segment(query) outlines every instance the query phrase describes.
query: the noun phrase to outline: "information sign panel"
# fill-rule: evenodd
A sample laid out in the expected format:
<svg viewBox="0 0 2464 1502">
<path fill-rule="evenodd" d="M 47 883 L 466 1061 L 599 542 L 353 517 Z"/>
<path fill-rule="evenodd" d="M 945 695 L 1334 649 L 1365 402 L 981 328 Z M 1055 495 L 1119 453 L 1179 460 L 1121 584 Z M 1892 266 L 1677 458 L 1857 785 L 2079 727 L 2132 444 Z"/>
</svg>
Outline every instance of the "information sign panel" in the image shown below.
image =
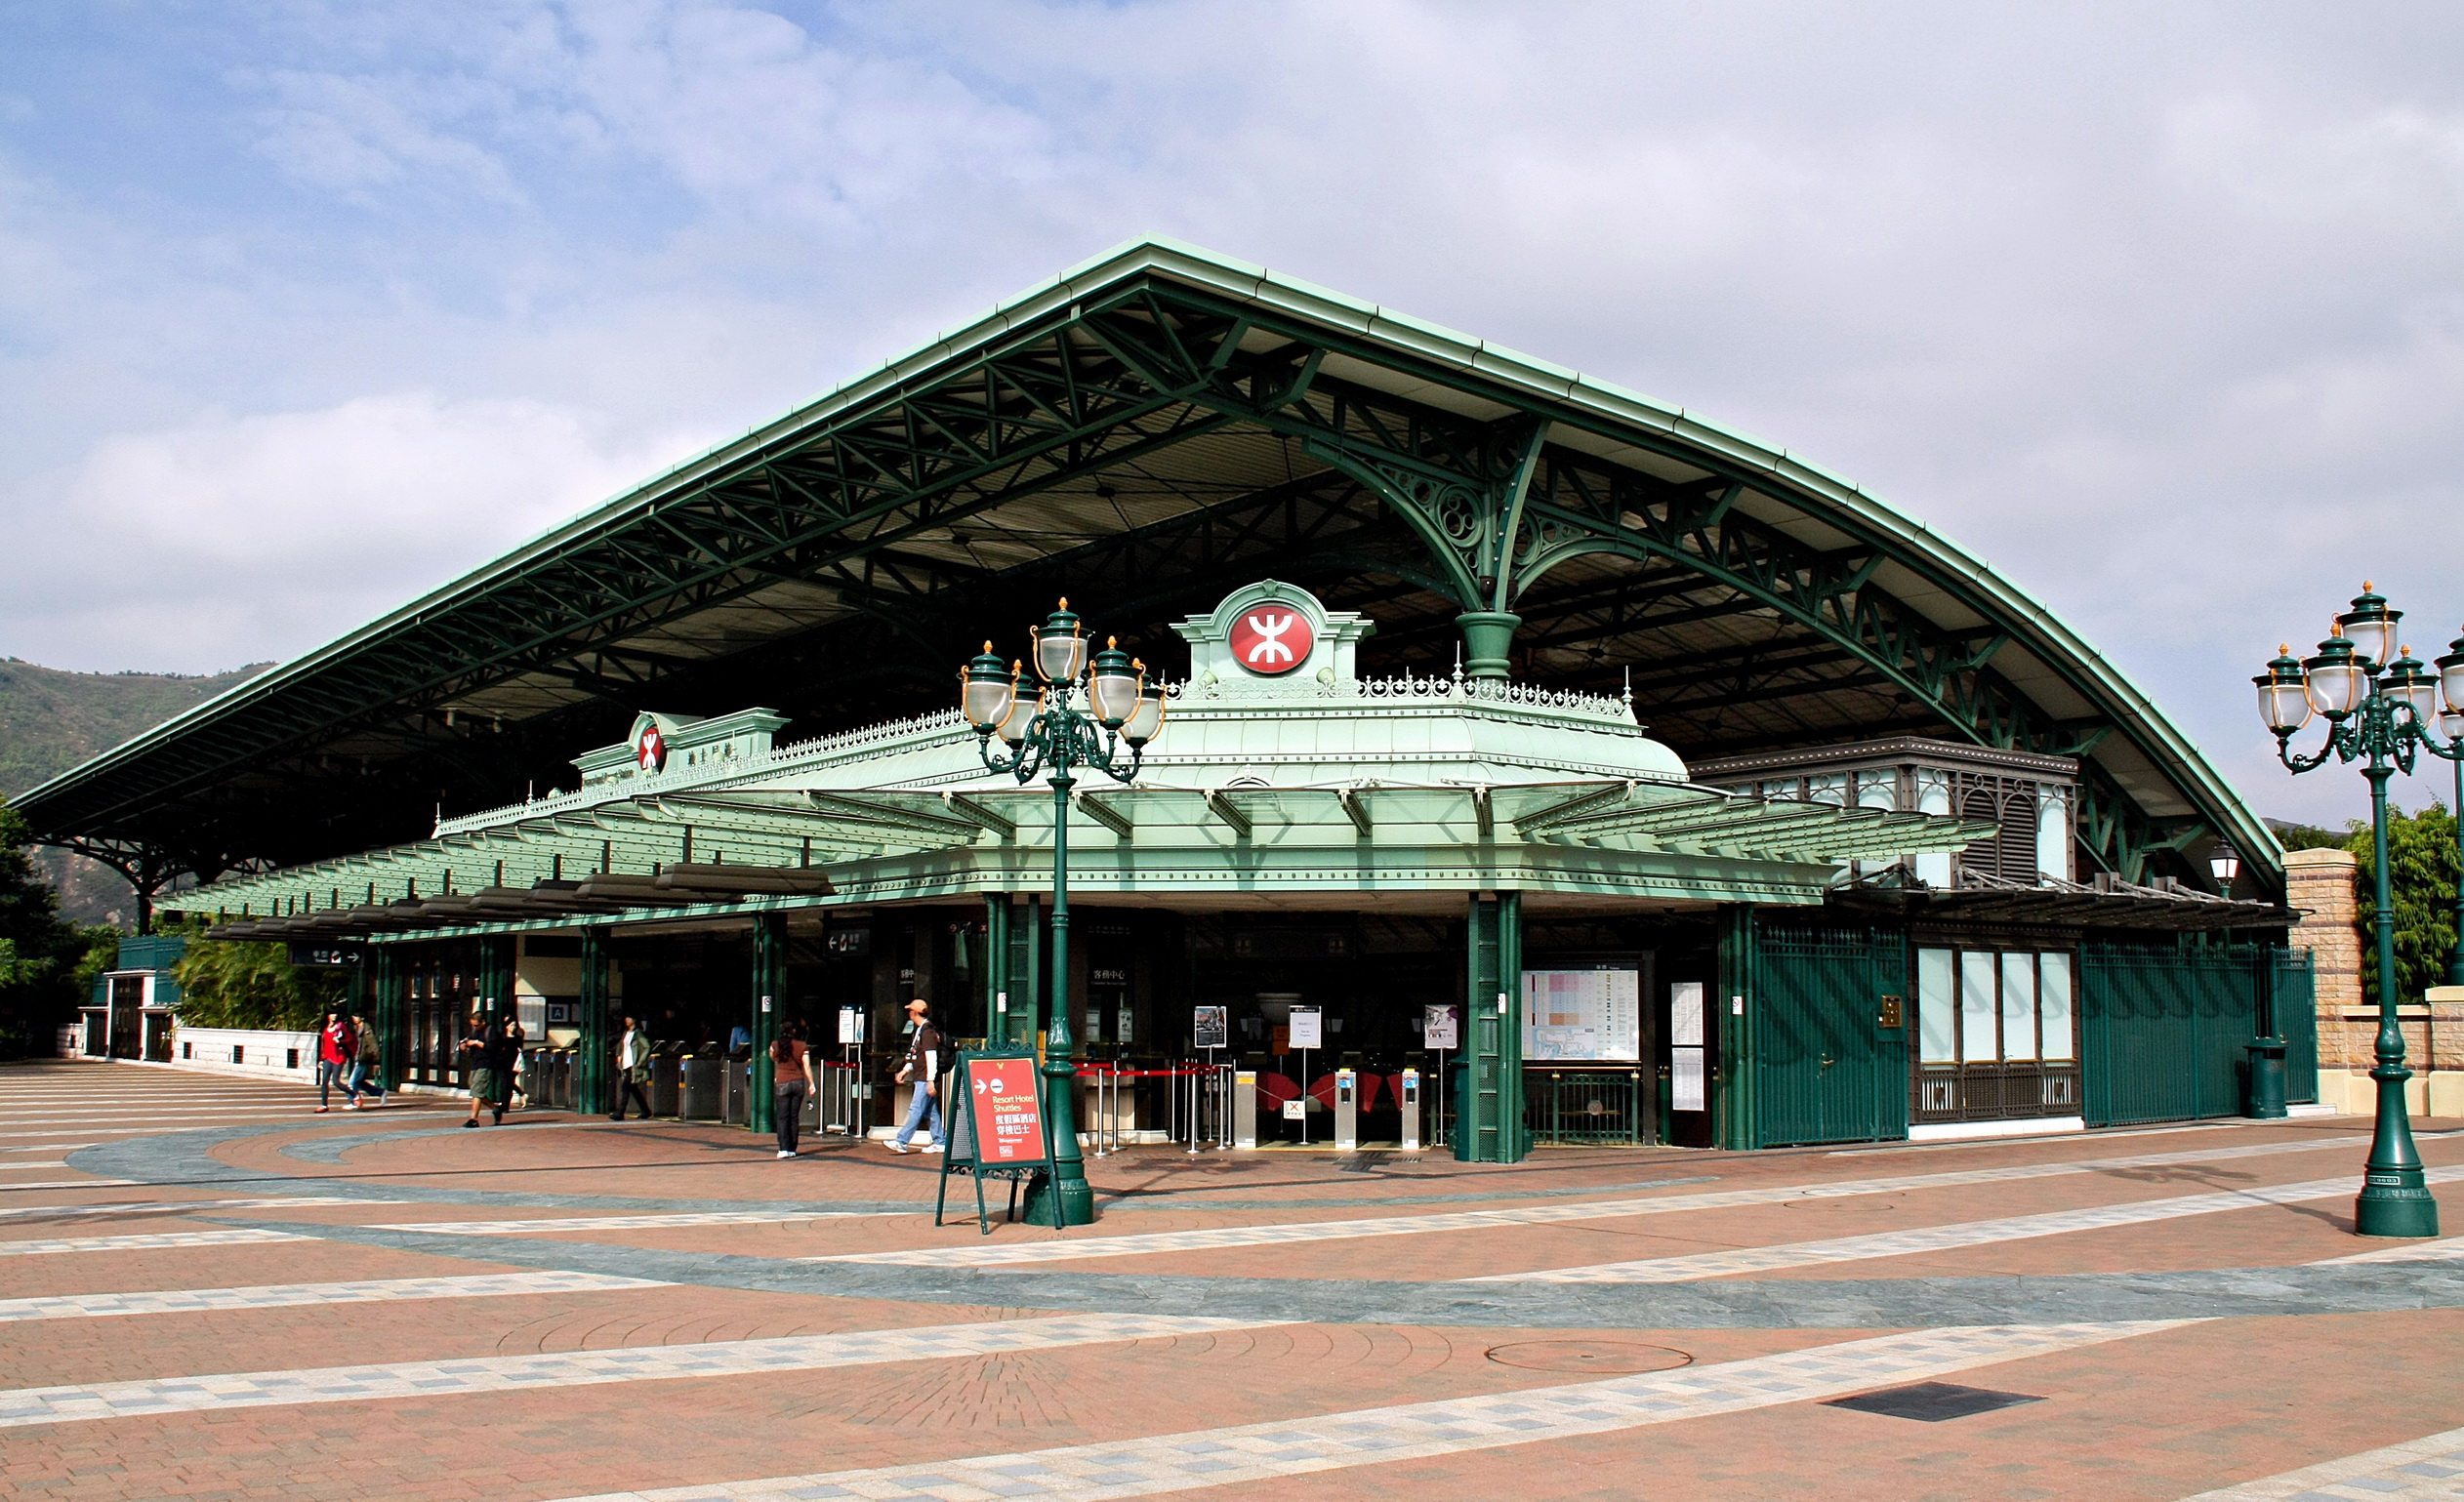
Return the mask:
<svg viewBox="0 0 2464 1502">
<path fill-rule="evenodd" d="M 1317 1007 L 1292 1006 L 1289 1013 L 1290 1038 L 1291 1046 L 1295 1049 L 1316 1049 L 1322 1047 L 1322 1010 Z"/>
<path fill-rule="evenodd" d="M 1699 982 L 1675 982 L 1670 987 L 1669 1041 L 1675 1046 L 1704 1047 L 1704 986 Z"/>
<path fill-rule="evenodd" d="M 1193 1039 L 1195 1047 L 1202 1049 L 1216 1049 L 1228 1047 L 1228 1008 L 1221 1005 L 1199 1005 L 1194 1008 Z"/>
<path fill-rule="evenodd" d="M 859 1007 L 843 1006 L 839 1009 L 838 1024 L 838 1041 L 843 1045 L 863 1043 L 864 1014 Z"/>
<path fill-rule="evenodd" d="M 1452 1005 L 1429 1005 L 1424 1008 L 1423 1041 L 1425 1046 L 1434 1049 L 1450 1049 L 1459 1047 L 1459 1010 Z"/>
<path fill-rule="evenodd" d="M 1697 1113 L 1706 1110 L 1705 1074 L 1705 988 L 1701 982 L 1677 982 L 1671 984 L 1667 1035 L 1670 1040 L 1670 1111 Z"/>
<path fill-rule="evenodd" d="M 1670 1110 L 1678 1112 L 1701 1112 L 1705 1110 L 1704 1051 L 1701 1047 L 1683 1047 L 1671 1049 L 1670 1089 Z"/>
<path fill-rule="evenodd" d="M 1530 970 L 1524 976 L 1523 1050 L 1526 1061 L 1634 1061 L 1639 1059 L 1639 972 L 1629 968 L 1596 968 L 1583 970 Z"/>
<path fill-rule="evenodd" d="M 942 1222 L 948 1178 L 957 1173 L 975 1180 L 979 1230 L 988 1235 L 991 1228 L 982 1186 L 988 1177 L 1011 1182 L 1010 1217 L 1014 1219 L 1018 1189 L 1051 1172 L 1052 1145 L 1042 1094 L 1043 1083 L 1032 1049 L 999 1049 L 963 1052 L 948 1077 L 949 1099 L 945 1111 L 949 1125 L 936 1202 L 936 1226 Z"/>
</svg>

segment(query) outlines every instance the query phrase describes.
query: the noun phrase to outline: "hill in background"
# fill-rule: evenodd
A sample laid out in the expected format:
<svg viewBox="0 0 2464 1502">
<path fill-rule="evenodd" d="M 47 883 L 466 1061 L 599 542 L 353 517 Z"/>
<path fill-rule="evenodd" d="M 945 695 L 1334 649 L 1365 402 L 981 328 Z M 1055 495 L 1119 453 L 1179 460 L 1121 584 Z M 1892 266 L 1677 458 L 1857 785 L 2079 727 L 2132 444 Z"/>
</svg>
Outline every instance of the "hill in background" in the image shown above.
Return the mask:
<svg viewBox="0 0 2464 1502">
<path fill-rule="evenodd" d="M 0 792 L 12 797 L 265 670 L 271 664 L 259 664 L 223 673 L 196 676 L 136 672 L 86 673 L 48 669 L 11 658 L 0 661 Z M 134 909 L 126 882 L 108 869 L 60 850 L 38 847 L 35 859 L 62 894 L 62 913 L 74 921 L 133 924 Z"/>
</svg>

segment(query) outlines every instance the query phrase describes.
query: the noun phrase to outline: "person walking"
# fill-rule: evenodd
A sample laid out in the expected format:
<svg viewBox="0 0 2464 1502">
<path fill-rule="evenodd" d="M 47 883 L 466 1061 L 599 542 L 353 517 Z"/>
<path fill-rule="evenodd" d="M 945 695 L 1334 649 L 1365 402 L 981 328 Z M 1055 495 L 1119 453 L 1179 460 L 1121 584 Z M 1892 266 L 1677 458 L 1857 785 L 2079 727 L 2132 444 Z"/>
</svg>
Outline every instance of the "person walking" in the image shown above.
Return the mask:
<svg viewBox="0 0 2464 1502">
<path fill-rule="evenodd" d="M 373 1026 L 363 1017 L 353 1016 L 350 1021 L 356 1036 L 357 1052 L 349 1076 L 353 1097 L 363 1092 L 373 1095 L 377 1105 L 383 1106 L 386 1094 L 381 1073 L 382 1056 L 378 1038 Z"/>
<path fill-rule="evenodd" d="M 769 1049 L 774 1072 L 774 1115 L 779 1159 L 797 1157 L 801 1116 L 808 1089 L 817 1096 L 818 1082 L 813 1062 L 801 1035 L 801 1024 L 793 1021 L 784 1024 Z"/>
<path fill-rule="evenodd" d="M 929 1142 L 920 1151 L 938 1154 L 944 1150 L 944 1122 L 936 1091 L 943 1036 L 929 1019 L 929 1003 L 921 995 L 907 1002 L 911 1036 L 906 1057 L 895 1077 L 898 1083 L 913 1081 L 914 1091 L 905 1122 L 890 1144 L 892 1153 L 905 1154 L 912 1136 L 929 1119 Z"/>
<path fill-rule="evenodd" d="M 527 1092 L 522 1088 L 523 1048 L 526 1042 L 526 1033 L 516 1008 L 506 1013 L 504 1020 L 504 1035 L 501 1047 L 504 1074 L 501 1082 L 502 1109 L 499 1114 L 500 1122 L 504 1112 L 513 1109 L 515 1095 L 520 1094 L 526 1099 Z"/>
<path fill-rule="evenodd" d="M 632 1016 L 622 1018 L 623 1028 L 615 1048 L 616 1093 L 615 1109 L 608 1117 L 614 1121 L 624 1121 L 627 1103 L 637 1104 L 642 1118 L 648 1119 L 652 1114 L 643 1089 L 650 1077 L 650 1044 Z"/>
<path fill-rule="evenodd" d="M 325 1013 L 319 1029 L 317 1051 L 317 1076 L 319 1099 L 315 1114 L 328 1113 L 331 1091 L 339 1086 L 347 1092 L 349 1110 L 359 1110 L 357 1087 L 349 1079 L 349 1072 L 357 1055 L 357 1042 L 349 1018 L 338 1008 Z"/>
<path fill-rule="evenodd" d="M 494 1124 L 501 1124 L 503 1116 L 502 1056 L 505 1033 L 500 1023 L 485 1017 L 474 1007 L 468 1020 L 469 1033 L 460 1043 L 472 1104 L 470 1117 L 462 1124 L 467 1128 L 479 1126 L 478 1116 L 483 1107 L 492 1108 Z"/>
</svg>

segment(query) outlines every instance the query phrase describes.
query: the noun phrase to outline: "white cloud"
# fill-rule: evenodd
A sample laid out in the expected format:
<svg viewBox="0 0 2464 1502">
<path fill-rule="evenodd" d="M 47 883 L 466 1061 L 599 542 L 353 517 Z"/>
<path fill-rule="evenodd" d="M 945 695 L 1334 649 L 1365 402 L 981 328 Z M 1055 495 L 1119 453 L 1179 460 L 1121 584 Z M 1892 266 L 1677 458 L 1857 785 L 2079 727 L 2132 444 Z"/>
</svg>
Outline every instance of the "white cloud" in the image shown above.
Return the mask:
<svg viewBox="0 0 2464 1502">
<path fill-rule="evenodd" d="M 466 8 L 285 6 L 252 25 L 99 31 L 93 43 L 184 151 L 182 176 L 68 139 L 97 102 L 16 78 L 0 164 L 0 518 L 21 545 L 0 566 L 6 649 L 70 666 L 204 667 L 302 650 L 719 432 L 745 427 L 1096 250 L 1150 229 L 1178 234 L 1650 391 L 1819 458 L 1995 560 L 2122 664 L 2273 812 L 2350 809 L 2360 779 L 2270 772 L 2245 699 L 2255 661 L 2372 576 L 2428 618 L 2464 615 L 2449 560 L 2464 553 L 2464 83 L 2452 69 L 2464 23 L 2448 7 L 2383 5 L 2366 28 L 2303 7 L 1553 6 L 978 3 L 936 8 L 499 0 Z M 180 94 L 192 52 L 226 92 Z M 108 595 L 69 584 L 101 569 L 133 584 Z"/>
<path fill-rule="evenodd" d="M 692 442 L 682 433 L 616 433 L 586 414 L 530 401 L 443 401 L 429 392 L 364 397 L 317 412 L 208 417 L 175 429 L 117 436 L 100 443 L 82 465 L 38 485 L 53 516 L 35 546 L 0 559 L 0 625 L 17 656 L 77 668 L 103 662 L 193 672 L 254 659 L 293 656 L 476 565 L 633 481 Z M 95 571 L 62 575 L 47 565 L 62 555 L 93 559 Z"/>
</svg>

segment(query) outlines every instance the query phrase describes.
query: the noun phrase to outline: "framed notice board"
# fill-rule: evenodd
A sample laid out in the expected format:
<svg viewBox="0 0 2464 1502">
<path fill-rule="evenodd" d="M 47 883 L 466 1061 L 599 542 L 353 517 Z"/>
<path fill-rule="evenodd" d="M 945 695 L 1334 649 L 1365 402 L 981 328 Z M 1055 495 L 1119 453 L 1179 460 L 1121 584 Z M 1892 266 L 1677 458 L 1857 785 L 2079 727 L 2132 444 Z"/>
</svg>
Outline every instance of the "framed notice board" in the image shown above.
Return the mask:
<svg viewBox="0 0 2464 1502">
<path fill-rule="evenodd" d="M 983 1190 L 985 1179 L 1006 1179 L 1010 1185 L 1009 1218 L 1015 1220 L 1018 1190 L 1052 1172 L 1053 1143 L 1035 1053 L 1028 1049 L 990 1049 L 963 1052 L 948 1078 L 951 1099 L 945 1113 L 948 1128 L 936 1201 L 936 1225 L 942 1224 L 949 1176 L 960 1173 L 974 1179 L 980 1232 L 989 1235 L 991 1229 Z"/>
</svg>

